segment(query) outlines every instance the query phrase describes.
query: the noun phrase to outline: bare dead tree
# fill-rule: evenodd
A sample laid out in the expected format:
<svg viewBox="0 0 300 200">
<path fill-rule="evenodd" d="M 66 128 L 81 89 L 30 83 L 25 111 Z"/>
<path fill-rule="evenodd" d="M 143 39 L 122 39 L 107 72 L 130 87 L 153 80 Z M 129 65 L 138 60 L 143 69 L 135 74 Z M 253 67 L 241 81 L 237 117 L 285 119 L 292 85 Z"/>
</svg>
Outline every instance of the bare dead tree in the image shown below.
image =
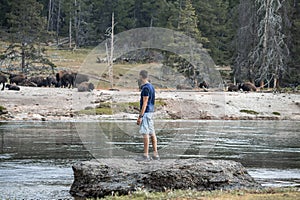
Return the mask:
<svg viewBox="0 0 300 200">
<path fill-rule="evenodd" d="M 266 80 L 268 85 L 273 79 L 274 83 L 274 87 L 278 87 L 278 80 L 285 71 L 286 67 L 286 62 L 289 52 L 288 48 L 285 42 L 285 36 L 283 33 L 283 28 L 282 19 L 280 11 L 282 4 L 285 0 L 256 0 L 255 2 L 257 9 L 258 22 L 257 33 L 259 38 L 258 42 L 250 53 L 250 55 L 253 59 L 255 68 L 257 68 L 257 72 L 256 79 L 260 81 Z"/>
<path fill-rule="evenodd" d="M 108 66 L 108 72 L 109 78 L 111 89 L 113 88 L 113 63 L 114 45 L 114 28 L 116 24 L 114 21 L 114 13 L 112 13 L 112 23 L 111 27 L 109 27 L 106 31 L 106 35 L 110 37 L 110 48 L 109 50 L 108 43 L 104 44 L 106 45 L 106 50 Z M 109 43 L 109 40 L 108 41 Z"/>
</svg>

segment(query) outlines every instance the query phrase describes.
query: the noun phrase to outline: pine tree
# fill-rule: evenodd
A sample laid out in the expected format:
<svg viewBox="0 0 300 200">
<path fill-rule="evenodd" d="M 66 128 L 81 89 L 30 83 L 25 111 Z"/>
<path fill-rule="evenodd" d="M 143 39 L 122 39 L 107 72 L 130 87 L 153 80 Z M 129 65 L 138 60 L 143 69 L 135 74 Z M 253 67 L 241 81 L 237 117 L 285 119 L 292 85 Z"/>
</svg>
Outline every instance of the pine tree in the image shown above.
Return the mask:
<svg viewBox="0 0 300 200">
<path fill-rule="evenodd" d="M 34 62 L 40 62 L 54 67 L 54 65 L 47 59 L 42 56 L 43 51 L 40 47 L 40 43 L 46 39 L 47 39 L 46 26 L 46 19 L 40 15 L 43 9 L 43 5 L 39 3 L 35 0 L 29 0 L 25 1 L 19 0 L 8 2 L 12 10 L 7 14 L 7 18 L 9 25 L 9 31 L 11 40 L 11 44 L 9 46 L 6 51 L 6 55 L 13 55 L 15 59 L 20 58 L 21 60 L 21 67 L 23 72 L 25 71 L 25 67 Z"/>
<path fill-rule="evenodd" d="M 185 0 L 184 3 L 184 5 L 181 5 L 180 12 L 180 13 L 177 30 L 184 32 L 187 35 L 191 37 L 192 37 L 198 41 L 201 41 L 201 34 L 198 28 L 198 19 L 194 8 L 192 4 L 191 0 Z M 182 4 L 183 2 L 179 3 Z"/>
<path fill-rule="evenodd" d="M 291 1 L 290 4 L 290 9 L 289 9 L 291 16 L 290 15 L 291 21 L 291 32 L 290 41 L 291 39 L 290 46 L 291 52 L 290 56 L 291 60 L 290 61 L 290 65 L 291 65 L 288 70 L 288 77 L 286 77 L 286 81 L 291 83 L 294 84 L 300 84 L 300 75 L 299 71 L 300 65 L 300 2 L 298 1 Z"/>
<path fill-rule="evenodd" d="M 204 47 L 209 50 L 211 56 L 216 64 L 223 65 L 230 65 L 232 62 L 233 52 L 232 41 L 234 37 L 235 33 L 234 28 L 235 19 L 235 14 L 234 10 L 237 3 L 232 1 L 226 0 L 203 0 L 201 1 L 194 2 L 195 7 L 198 14 L 198 27 L 201 29 L 202 35 L 208 39 L 206 42 L 203 42 Z"/>
</svg>

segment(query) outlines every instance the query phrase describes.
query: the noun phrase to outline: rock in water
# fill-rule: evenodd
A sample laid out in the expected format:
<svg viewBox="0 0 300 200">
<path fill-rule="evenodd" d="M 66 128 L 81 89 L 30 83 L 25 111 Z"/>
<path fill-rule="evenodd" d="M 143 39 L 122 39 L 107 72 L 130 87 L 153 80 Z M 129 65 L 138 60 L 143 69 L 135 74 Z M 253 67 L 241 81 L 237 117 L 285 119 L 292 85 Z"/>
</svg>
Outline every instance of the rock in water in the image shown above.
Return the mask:
<svg viewBox="0 0 300 200">
<path fill-rule="evenodd" d="M 70 193 L 74 196 L 83 197 L 102 197 L 113 194 L 126 195 L 131 192 L 141 189 L 145 189 L 151 192 L 158 191 L 164 191 L 170 189 L 195 189 L 200 191 L 221 189 L 226 190 L 234 189 L 253 188 L 257 189 L 261 187 L 248 173 L 241 163 L 225 160 L 212 160 L 188 159 L 152 161 L 136 161 L 132 159 L 102 159 L 78 163 L 73 166 L 74 176 L 74 181 L 71 187 Z"/>
</svg>

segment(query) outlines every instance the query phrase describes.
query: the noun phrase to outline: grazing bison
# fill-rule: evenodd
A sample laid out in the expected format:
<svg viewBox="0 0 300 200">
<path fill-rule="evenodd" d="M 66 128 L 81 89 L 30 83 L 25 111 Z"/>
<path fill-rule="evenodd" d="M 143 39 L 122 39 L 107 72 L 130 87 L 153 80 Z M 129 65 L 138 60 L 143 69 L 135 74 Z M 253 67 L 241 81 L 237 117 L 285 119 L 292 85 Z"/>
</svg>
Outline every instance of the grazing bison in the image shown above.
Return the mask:
<svg viewBox="0 0 300 200">
<path fill-rule="evenodd" d="M 1 90 L 4 90 L 5 84 L 8 80 L 7 79 L 5 75 L 1 75 L 0 73 L 0 85 L 3 84 L 3 86 Z"/>
<path fill-rule="evenodd" d="M 8 90 L 14 90 L 19 91 L 20 89 L 21 88 L 16 85 L 8 84 L 7 83 L 6 88 L 8 88 Z"/>
<path fill-rule="evenodd" d="M 67 87 L 69 88 L 74 87 L 75 75 L 72 73 L 66 73 L 68 74 L 64 74 L 61 79 L 61 86 L 63 87 Z"/>
<path fill-rule="evenodd" d="M 29 81 L 38 87 L 46 87 L 48 86 L 48 82 L 46 78 L 41 76 L 34 76 L 36 77 L 31 77 L 29 80 Z"/>
<path fill-rule="evenodd" d="M 238 86 L 233 84 L 229 84 L 228 89 L 229 92 L 236 92 L 240 89 L 239 88 Z"/>
<path fill-rule="evenodd" d="M 64 71 L 59 71 L 56 75 L 56 79 L 58 83 L 58 85 L 62 87 L 66 87 L 71 88 L 69 87 L 74 87 L 75 81 L 76 73 Z"/>
<path fill-rule="evenodd" d="M 60 82 L 62 77 L 64 76 L 62 75 L 69 73 L 67 71 L 63 70 L 56 73 L 56 78 L 57 82 Z"/>
<path fill-rule="evenodd" d="M 93 88 L 95 88 L 93 84 L 88 82 L 83 82 L 79 84 L 78 87 L 78 92 L 84 92 L 89 91 L 89 92 L 93 90 L 95 89 Z"/>
<path fill-rule="evenodd" d="M 241 89 L 244 91 L 248 91 L 246 92 L 251 91 L 256 91 L 257 89 L 254 84 L 253 84 L 249 82 L 244 82 L 246 83 L 242 83 L 238 85 L 238 89 L 240 90 Z"/>
<path fill-rule="evenodd" d="M 78 74 L 74 73 L 75 77 L 75 86 L 76 86 L 84 82 L 88 82 L 89 80 L 89 79 L 88 75 L 82 74 Z"/>
<path fill-rule="evenodd" d="M 22 74 L 14 75 L 16 74 L 12 74 L 9 76 L 10 82 L 10 84 L 14 84 L 14 82 L 17 86 L 18 85 L 23 82 L 27 79 L 26 75 Z"/>
</svg>

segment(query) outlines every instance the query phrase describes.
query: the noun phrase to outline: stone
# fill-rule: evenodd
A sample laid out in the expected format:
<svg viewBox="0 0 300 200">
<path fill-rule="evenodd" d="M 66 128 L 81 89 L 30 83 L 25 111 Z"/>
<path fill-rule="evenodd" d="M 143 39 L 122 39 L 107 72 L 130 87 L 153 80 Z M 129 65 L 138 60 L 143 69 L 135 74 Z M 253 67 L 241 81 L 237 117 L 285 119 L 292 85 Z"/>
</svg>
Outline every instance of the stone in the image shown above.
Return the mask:
<svg viewBox="0 0 300 200">
<path fill-rule="evenodd" d="M 74 181 L 70 190 L 71 195 L 75 197 L 94 198 L 100 198 L 113 194 L 126 195 L 135 191 L 143 189 L 152 192 L 157 192 L 175 189 L 194 189 L 199 191 L 210 190 L 250 189 L 260 189 L 262 186 L 255 181 L 248 173 L 242 164 L 234 161 L 224 160 L 187 159 L 180 159 L 176 160 L 170 159 L 163 159 L 159 161 L 137 161 L 133 159 L 99 159 L 77 163 L 72 167 L 74 172 Z"/>
</svg>

